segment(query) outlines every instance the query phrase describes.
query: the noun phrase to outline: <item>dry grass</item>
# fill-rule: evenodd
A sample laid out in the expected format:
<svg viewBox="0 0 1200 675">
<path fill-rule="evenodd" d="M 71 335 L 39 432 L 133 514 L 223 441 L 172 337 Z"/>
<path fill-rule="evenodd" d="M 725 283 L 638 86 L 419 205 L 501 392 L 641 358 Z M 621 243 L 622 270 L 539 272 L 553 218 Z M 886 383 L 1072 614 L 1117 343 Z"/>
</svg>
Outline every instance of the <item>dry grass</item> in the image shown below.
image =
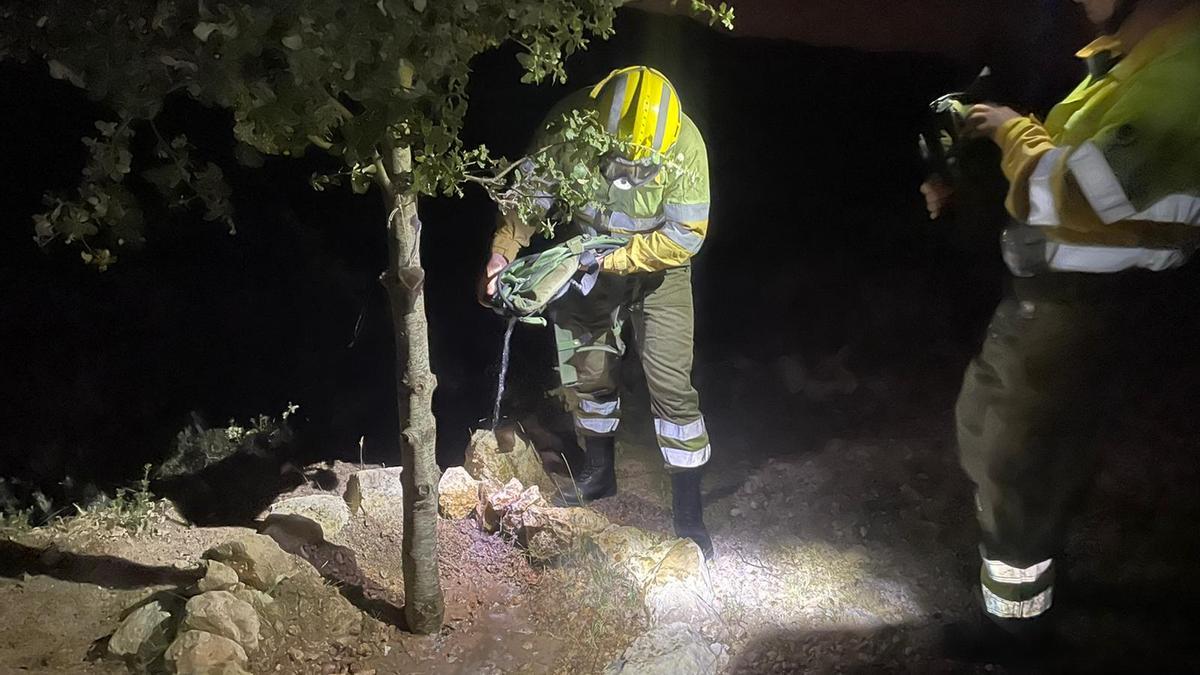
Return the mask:
<svg viewBox="0 0 1200 675">
<path fill-rule="evenodd" d="M 582 552 L 565 559 L 559 566 L 547 569 L 535 600 L 543 630 L 569 646 L 559 663 L 562 672 L 599 673 L 647 626 L 639 590 L 634 583 L 597 554 Z"/>
</svg>

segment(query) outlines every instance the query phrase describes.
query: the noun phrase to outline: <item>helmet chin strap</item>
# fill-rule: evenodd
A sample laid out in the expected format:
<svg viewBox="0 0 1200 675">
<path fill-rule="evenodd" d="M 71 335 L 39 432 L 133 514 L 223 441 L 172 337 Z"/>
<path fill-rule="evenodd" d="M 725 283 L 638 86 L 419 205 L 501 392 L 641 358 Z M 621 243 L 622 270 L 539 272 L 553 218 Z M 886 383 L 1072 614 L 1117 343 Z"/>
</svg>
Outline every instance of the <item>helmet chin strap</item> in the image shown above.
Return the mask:
<svg viewBox="0 0 1200 675">
<path fill-rule="evenodd" d="M 1119 0 L 1115 8 L 1112 16 L 1105 24 L 1104 29 L 1107 35 L 1115 35 L 1132 14 L 1138 5 L 1138 0 Z"/>
</svg>

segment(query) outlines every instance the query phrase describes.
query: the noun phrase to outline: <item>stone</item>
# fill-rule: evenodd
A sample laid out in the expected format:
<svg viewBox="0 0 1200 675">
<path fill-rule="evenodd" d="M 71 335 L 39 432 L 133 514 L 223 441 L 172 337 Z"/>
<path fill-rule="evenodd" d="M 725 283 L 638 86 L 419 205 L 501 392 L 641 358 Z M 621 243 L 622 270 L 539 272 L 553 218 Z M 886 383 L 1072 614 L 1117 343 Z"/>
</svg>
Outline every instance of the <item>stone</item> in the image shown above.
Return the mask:
<svg viewBox="0 0 1200 675">
<path fill-rule="evenodd" d="M 335 495 L 319 494 L 285 499 L 272 505 L 265 520 L 268 528 L 275 524 L 294 524 L 291 529 L 312 530 L 310 525 L 307 529 L 302 521 L 308 521 L 318 528 L 321 539 L 327 541 L 336 535 L 349 524 L 350 512 L 346 502 Z"/>
<path fill-rule="evenodd" d="M 109 640 L 108 649 L 111 654 L 118 656 L 131 656 L 152 657 L 144 660 L 149 661 L 168 647 L 167 636 L 170 630 L 171 614 L 163 609 L 159 602 L 155 601 L 139 607 L 128 614 Z"/>
<path fill-rule="evenodd" d="M 444 472 L 439 483 L 439 512 L 442 517 L 456 520 L 468 517 L 474 510 L 478 502 L 479 486 L 481 481 L 471 477 L 464 467 L 452 467 Z"/>
<path fill-rule="evenodd" d="M 239 583 L 238 573 L 228 566 L 218 561 L 209 560 L 205 562 L 206 568 L 205 576 L 197 583 L 197 588 L 201 593 L 209 591 L 224 590 L 229 590 Z"/>
<path fill-rule="evenodd" d="M 253 606 L 227 591 L 211 591 L 189 599 L 185 607 L 185 616 L 182 623 L 183 630 L 200 630 L 231 639 L 247 650 L 252 651 L 257 649 L 260 637 L 260 619 Z"/>
<path fill-rule="evenodd" d="M 710 633 L 719 633 L 723 625 L 717 609 L 718 602 L 702 552 L 693 541 L 685 539 L 678 539 L 670 544 L 643 590 L 643 604 L 651 624 L 663 624 L 682 622 Z"/>
<path fill-rule="evenodd" d="M 471 476 L 479 480 L 490 479 L 504 485 L 515 478 L 524 486 L 538 486 L 544 494 L 554 494 L 556 489 L 554 482 L 544 470 L 540 456 L 531 442 L 513 427 L 501 427 L 495 432 L 484 430 L 476 431 L 472 436 L 466 452 L 464 467 Z"/>
<path fill-rule="evenodd" d="M 532 507 L 545 507 L 550 505 L 542 496 L 540 488 L 536 485 L 525 489 L 515 477 L 502 486 L 491 480 L 481 480 L 479 491 L 480 496 L 477 508 L 477 517 L 483 529 L 489 532 L 501 531 L 516 535 L 521 529 L 523 512 Z"/>
<path fill-rule="evenodd" d="M 265 535 L 251 534 L 236 540 L 223 543 L 205 552 L 203 558 L 221 562 L 234 570 L 241 582 L 260 591 L 269 592 L 282 580 L 300 574 L 316 574 L 313 570 L 299 559 L 283 551 L 273 539 Z"/>
<path fill-rule="evenodd" d="M 252 606 L 261 617 L 274 602 L 274 598 L 263 592 L 247 586 L 243 584 L 239 583 L 229 590 L 234 596 Z"/>
<path fill-rule="evenodd" d="M 685 623 L 677 622 L 657 626 L 640 636 L 612 663 L 604 670 L 604 675 L 675 675 L 681 673 L 692 675 L 714 675 L 722 670 L 729 660 L 724 645 L 709 642 L 697 631 Z"/>
<path fill-rule="evenodd" d="M 369 516 L 399 520 L 403 517 L 403 498 L 402 467 L 392 467 L 360 470 L 352 474 L 347 481 L 347 485 L 342 498 L 348 504 L 351 514 L 361 511 Z"/>
<path fill-rule="evenodd" d="M 179 635 L 167 650 L 166 658 L 178 675 L 211 675 L 215 673 L 223 673 L 227 675 L 241 675 L 246 672 L 244 667 L 248 660 L 247 654 L 238 643 L 225 637 L 199 630 L 187 630 Z"/>
<path fill-rule="evenodd" d="M 578 550 L 589 536 L 598 534 L 612 525 L 604 516 L 590 509 L 577 507 L 567 508 L 545 506 L 532 506 L 523 512 L 521 526 L 521 541 L 532 559 L 546 561 L 553 560 Z"/>
<path fill-rule="evenodd" d="M 652 626 L 682 622 L 713 632 L 720 632 L 722 624 L 716 608 L 717 601 L 707 566 L 699 548 L 693 541 L 652 534 L 632 527 L 614 526 L 586 538 L 587 542 L 640 589 L 645 612 Z"/>
<path fill-rule="evenodd" d="M 665 536 L 653 534 L 630 526 L 614 526 L 587 538 L 587 542 L 592 546 L 619 571 L 624 574 L 640 587 L 644 586 L 652 577 L 654 568 L 658 561 L 653 555 L 653 551 L 669 540 Z"/>
</svg>

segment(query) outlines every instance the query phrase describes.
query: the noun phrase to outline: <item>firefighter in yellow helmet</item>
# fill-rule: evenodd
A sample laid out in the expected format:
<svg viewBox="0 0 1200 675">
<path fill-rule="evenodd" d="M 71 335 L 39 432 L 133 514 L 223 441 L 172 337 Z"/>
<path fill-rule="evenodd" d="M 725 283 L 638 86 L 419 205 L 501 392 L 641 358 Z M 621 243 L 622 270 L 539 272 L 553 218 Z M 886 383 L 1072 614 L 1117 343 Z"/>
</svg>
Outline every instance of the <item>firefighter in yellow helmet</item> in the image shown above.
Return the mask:
<svg viewBox="0 0 1200 675">
<path fill-rule="evenodd" d="M 605 185 L 586 206 L 570 215 L 579 233 L 617 237 L 625 244 L 603 258 L 597 284 L 587 295 L 569 294 L 551 306 L 560 374 L 584 452 L 585 463 L 559 501 L 569 506 L 615 494 L 614 443 L 621 416 L 619 370 L 624 351 L 623 327 L 628 322 L 644 368 L 659 446 L 672 480 L 674 525 L 677 535 L 693 539 L 709 558 L 713 547 L 702 518 L 701 471 L 710 456 L 709 435 L 692 380 L 693 350 L 693 310 L 690 263 L 705 241 L 709 216 L 709 177 L 705 144 L 695 124 L 683 113 L 677 92 L 663 74 L 646 66 L 617 69 L 599 83 L 569 96 L 551 111 L 542 130 L 570 110 L 595 110 L 606 131 L 621 140 L 627 151 L 603 156 L 598 167 Z M 482 285 L 487 299 L 495 294 L 496 275 L 529 243 L 535 228 L 512 212 L 502 213 Z M 661 159 L 666 152 L 681 161 L 667 165 Z M 547 198 L 538 205 L 548 210 L 554 204 Z M 541 134 L 531 147 L 543 147 Z"/>
<path fill-rule="evenodd" d="M 1003 236 L 1003 256 L 1014 277 L 1009 294 L 996 311 L 981 351 L 966 372 L 956 411 L 961 461 L 975 485 L 982 533 L 981 592 L 985 617 L 974 629 L 950 631 L 948 648 L 965 656 L 995 656 L 1029 653 L 1047 644 L 1055 599 L 1055 577 L 1067 516 L 1094 474 L 1095 434 L 1103 418 L 1117 411 L 1113 395 L 1123 389 L 1118 377 L 1131 345 L 1122 345 L 1122 329 L 1138 321 L 1155 297 L 1165 296 L 1173 270 L 1183 265 L 1200 245 L 1200 12 L 1197 0 L 1076 0 L 1106 33 L 1078 53 L 1090 69 L 1087 78 L 1042 121 L 996 105 L 976 105 L 968 111 L 967 125 L 1001 146 L 1003 170 L 1011 183 L 1006 205 L 1015 220 Z M 936 217 L 952 194 L 943 184 L 923 185 L 931 215 Z"/>
</svg>

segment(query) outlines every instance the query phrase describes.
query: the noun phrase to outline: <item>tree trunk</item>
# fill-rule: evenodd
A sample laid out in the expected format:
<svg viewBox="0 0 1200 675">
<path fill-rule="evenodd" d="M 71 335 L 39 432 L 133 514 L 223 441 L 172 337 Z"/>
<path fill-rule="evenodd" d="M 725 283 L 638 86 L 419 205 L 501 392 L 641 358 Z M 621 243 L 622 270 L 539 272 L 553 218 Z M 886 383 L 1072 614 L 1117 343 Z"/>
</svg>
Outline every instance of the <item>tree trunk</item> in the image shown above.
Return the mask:
<svg viewBox="0 0 1200 675">
<path fill-rule="evenodd" d="M 404 510 L 402 554 L 405 596 L 405 616 L 410 630 L 424 635 L 441 630 L 444 607 L 438 564 L 437 516 L 439 471 L 435 451 L 436 424 L 432 409 L 432 398 L 437 381 L 430 368 L 427 319 L 424 308 L 424 273 L 420 258 L 420 224 L 415 193 L 405 188 L 404 174 L 411 172 L 411 155 L 406 148 L 393 153 L 390 179 L 384 187 L 388 211 L 389 268 L 381 280 L 387 290 L 395 335 L 397 399 L 399 418 Z"/>
</svg>

